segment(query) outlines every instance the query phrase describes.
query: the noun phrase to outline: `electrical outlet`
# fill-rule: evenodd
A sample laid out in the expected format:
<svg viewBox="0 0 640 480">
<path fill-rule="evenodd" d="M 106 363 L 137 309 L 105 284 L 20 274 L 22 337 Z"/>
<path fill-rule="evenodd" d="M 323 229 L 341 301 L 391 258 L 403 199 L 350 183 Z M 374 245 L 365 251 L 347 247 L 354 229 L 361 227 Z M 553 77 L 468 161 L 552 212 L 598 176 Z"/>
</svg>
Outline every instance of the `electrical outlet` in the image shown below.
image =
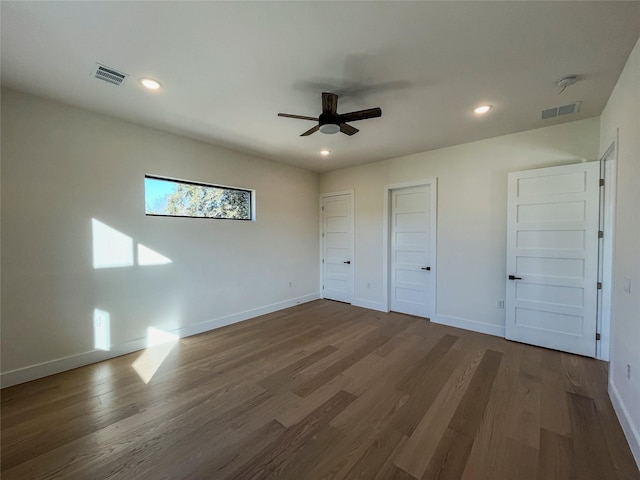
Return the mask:
<svg viewBox="0 0 640 480">
<path fill-rule="evenodd" d="M 630 381 L 631 377 L 631 365 L 629 364 L 627 364 L 627 377 Z"/>
<path fill-rule="evenodd" d="M 497 308 L 500 309 L 504 309 L 505 307 L 504 300 L 498 300 L 497 303 Z"/>
<path fill-rule="evenodd" d="M 293 284 L 293 282 L 291 281 L 288 282 L 288 287 L 291 288 Z"/>
<path fill-rule="evenodd" d="M 367 285 L 367 289 L 371 289 L 371 283 L 368 282 Z"/>
</svg>

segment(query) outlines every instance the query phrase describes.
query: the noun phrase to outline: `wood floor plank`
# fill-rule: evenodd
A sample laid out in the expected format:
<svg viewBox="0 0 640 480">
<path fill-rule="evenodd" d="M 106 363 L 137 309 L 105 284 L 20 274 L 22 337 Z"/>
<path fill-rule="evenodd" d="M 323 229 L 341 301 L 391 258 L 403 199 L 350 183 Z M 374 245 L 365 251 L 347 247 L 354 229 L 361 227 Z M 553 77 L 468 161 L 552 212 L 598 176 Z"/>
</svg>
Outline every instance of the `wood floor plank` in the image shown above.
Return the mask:
<svg viewBox="0 0 640 480">
<path fill-rule="evenodd" d="M 435 324 L 409 315 L 372 311 L 337 302 L 318 300 L 178 341 L 147 384 L 131 366 L 144 352 L 138 352 L 0 391 L 0 465 L 2 480 L 88 479 L 92 480 L 270 478 L 301 480 L 459 478 L 465 480 L 510 480 L 559 478 L 639 480 L 640 475 L 608 396 L 606 363 L 516 343 L 500 338 Z"/>
<path fill-rule="evenodd" d="M 405 435 L 397 444 L 395 449 L 390 454 L 384 463 L 380 467 L 373 478 L 373 480 L 402 479 L 414 477 L 408 473 L 404 471 L 394 464 L 394 460 L 397 456 L 399 451 L 404 447 L 408 439 Z"/>
<path fill-rule="evenodd" d="M 538 449 L 541 417 L 541 374 L 540 361 L 542 349 L 532 348 L 524 351 L 512 398 L 510 410 L 507 414 L 509 421 L 509 427 L 506 434 L 509 439 L 524 443 L 534 449 Z"/>
<path fill-rule="evenodd" d="M 409 368 L 398 380 L 396 384 L 396 388 L 409 394 L 416 388 L 416 384 L 415 380 L 416 376 L 422 377 L 426 377 L 435 369 L 438 362 L 452 347 L 458 341 L 459 337 L 447 334 L 443 336 L 425 356 Z"/>
<path fill-rule="evenodd" d="M 324 427 L 305 449 L 295 456 L 283 475 L 286 480 L 312 479 L 342 479 L 350 469 L 359 459 L 368 446 L 369 434 L 362 431 L 355 433 L 341 431 L 329 424 Z M 319 455 L 320 450 L 324 453 Z"/>
<path fill-rule="evenodd" d="M 273 391 L 277 389 L 282 388 L 288 385 L 297 373 L 321 359 L 338 350 L 336 346 L 328 345 L 318 350 L 283 368 L 278 370 L 267 377 L 260 380 L 258 384 L 267 390 Z"/>
<path fill-rule="evenodd" d="M 406 439 L 405 435 L 393 429 L 386 429 L 372 439 L 363 454 L 347 473 L 343 478 L 346 480 L 357 480 L 365 478 L 371 479 L 375 479 L 386 464 L 393 463 L 389 460 L 400 443 Z"/>
<path fill-rule="evenodd" d="M 595 478 L 611 478 L 616 476 L 610 453 L 595 406 L 593 399 L 572 393 L 567 393 L 570 414 L 572 426 L 572 436 L 576 466 L 576 474 L 580 479 Z"/>
<path fill-rule="evenodd" d="M 279 469 L 277 478 L 284 479 L 296 480 L 304 478 L 310 478 L 309 473 L 320 464 L 321 459 L 318 455 L 318 451 L 329 452 L 337 444 L 342 444 L 346 438 L 342 432 L 328 424 L 326 424 L 319 429 L 317 433 L 310 438 L 296 453 L 288 462 Z"/>
<path fill-rule="evenodd" d="M 567 436 L 571 436 L 571 424 L 566 397 L 566 393 L 564 373 L 561 358 L 561 352 L 547 351 L 541 360 L 541 373 L 542 377 L 541 388 L 541 397 L 540 426 L 548 431 Z"/>
<path fill-rule="evenodd" d="M 296 472 L 299 476 L 290 478 L 343 478 L 353 467 L 365 453 L 380 432 L 386 430 L 391 419 L 402 405 L 406 395 L 401 392 L 387 389 L 384 381 L 373 385 L 331 421 L 330 426 L 343 434 L 340 440 L 324 449 L 322 457 L 309 472 Z"/>
<path fill-rule="evenodd" d="M 572 480 L 576 479 L 573 462 L 570 460 L 573 456 L 573 443 L 571 438 L 561 435 L 557 433 L 543 428 L 540 433 L 539 458 L 537 472 L 537 478 L 540 480 Z"/>
<path fill-rule="evenodd" d="M 460 365 L 444 386 L 407 441 L 395 456 L 394 461 L 397 466 L 410 473 L 417 479 L 422 477 L 437 447 L 439 440 L 443 435 L 461 400 L 484 354 L 484 349 L 476 352 L 468 352 L 466 359 L 462 361 Z"/>
<path fill-rule="evenodd" d="M 3 452 L 1 463 L 1 470 L 9 469 L 19 464 L 21 459 L 26 457 L 42 455 L 54 449 L 61 444 L 67 443 L 78 437 L 93 433 L 130 417 L 140 412 L 138 406 L 134 404 L 130 404 L 123 407 L 112 409 L 103 409 L 95 413 L 90 423 L 80 417 L 63 423 L 64 428 L 59 428 L 57 422 L 44 429 L 37 429 L 31 430 L 30 423 L 26 426 L 27 432 L 19 426 L 15 428 L 19 432 L 11 432 L 20 440 L 8 443 L 2 447 Z"/>
<path fill-rule="evenodd" d="M 385 477 L 379 477 L 374 480 L 417 480 L 412 475 L 404 471 L 398 467 L 393 464 L 386 473 Z"/>
<path fill-rule="evenodd" d="M 377 430 L 387 427 L 387 423 L 392 421 L 402 408 L 408 397 L 404 393 L 389 388 L 383 383 L 379 383 L 374 385 L 368 390 L 360 395 L 351 405 L 338 415 L 331 421 L 331 425 L 343 431 L 353 433 L 368 430 L 374 432 Z"/>
<path fill-rule="evenodd" d="M 468 436 L 448 427 L 445 431 L 440 440 L 436 451 L 432 457 L 422 479 L 427 480 L 435 479 L 450 480 L 460 479 L 465 469 L 467 460 L 472 448 L 473 443 L 473 439 Z"/>
<path fill-rule="evenodd" d="M 286 408 L 280 409 L 273 417 L 286 427 L 292 426 L 300 421 L 341 390 L 349 391 L 344 388 L 350 384 L 351 379 L 342 375 L 339 375 L 315 391 L 312 395 L 305 397 L 300 397 L 294 394 L 294 399 Z"/>
<path fill-rule="evenodd" d="M 388 353 L 383 357 L 378 356 L 378 351 L 368 356 L 343 372 L 344 375 L 352 379 L 350 385 L 344 389 L 357 396 L 363 393 L 377 383 L 384 382 L 389 385 L 393 385 L 401 375 L 405 373 L 407 365 L 412 365 L 417 361 L 421 354 L 415 347 L 423 342 L 421 337 L 414 335 L 412 336 L 403 338 L 403 342 L 396 342 L 396 347 L 393 352 Z M 382 348 L 386 346 L 390 342 L 386 342 Z"/>
<path fill-rule="evenodd" d="M 391 337 L 383 336 L 377 336 L 358 349 L 333 364 L 332 365 L 297 387 L 295 387 L 293 391 L 300 396 L 304 397 L 310 394 L 354 364 L 374 351 L 379 347 L 388 341 Z"/>
<path fill-rule="evenodd" d="M 520 480 L 536 480 L 537 476 L 537 470 L 539 461 L 538 457 L 539 451 L 537 445 L 535 448 L 523 441 L 510 439 L 507 443 L 506 450 L 506 460 L 500 470 L 500 474 L 507 478 L 516 478 Z"/>
<path fill-rule="evenodd" d="M 518 411 L 518 405 L 513 395 L 519 382 L 521 361 L 523 356 L 525 346 L 515 343 L 508 342 L 504 345 L 503 352 L 505 359 L 500 365 L 483 419 L 478 431 L 462 478 L 466 480 L 492 480 L 504 476 L 503 471 L 509 460 L 507 453 L 509 440 L 507 436 L 511 420 L 507 412 Z"/>
<path fill-rule="evenodd" d="M 190 456 L 178 464 L 174 462 L 166 468 L 157 471 L 156 479 L 165 474 L 166 478 L 179 478 L 197 480 L 208 478 L 223 478 L 250 460 L 284 433 L 285 429 L 279 422 L 272 420 L 264 425 L 259 429 L 235 443 L 225 442 L 225 448 L 219 452 L 212 450 L 207 442 L 203 442 L 202 451 L 190 451 Z"/>
<path fill-rule="evenodd" d="M 415 429 L 431 406 L 444 386 L 453 374 L 465 355 L 459 350 L 451 349 L 438 361 L 434 361 L 433 368 L 427 370 L 425 375 L 415 381 L 415 388 L 409 389 L 412 391 L 407 401 L 394 418 L 392 423 L 392 427 L 408 436 L 412 435 Z"/>
<path fill-rule="evenodd" d="M 228 476 L 229 480 L 235 479 L 242 480 L 261 477 L 276 476 L 278 471 L 291 460 L 297 450 L 302 448 L 306 440 L 314 435 L 320 427 L 325 425 L 351 403 L 356 398 L 346 392 L 340 391 L 320 407 L 300 422 L 292 427 L 288 428 L 275 440 L 261 451 L 253 458 Z"/>
<path fill-rule="evenodd" d="M 482 419 L 483 413 L 486 407 L 503 354 L 491 350 L 487 350 L 479 364 L 461 401 L 449 425 L 451 429 L 469 437 L 473 438 Z"/>
<path fill-rule="evenodd" d="M 465 468 L 479 426 L 482 420 L 483 416 L 503 354 L 492 350 L 487 350 L 484 354 L 449 424 L 422 478 L 460 478 Z"/>
<path fill-rule="evenodd" d="M 169 438 L 180 440 L 191 435 L 204 424 L 226 428 L 225 420 L 234 419 L 235 415 L 224 415 L 231 409 L 240 403 L 242 399 L 249 399 L 261 395 L 264 390 L 253 385 L 245 385 L 226 392 L 200 392 L 182 396 L 180 402 L 172 403 L 179 413 L 165 418 L 167 406 L 161 403 L 156 403 L 150 408 L 89 435 L 82 436 L 69 443 L 59 445 L 54 449 L 38 456 L 31 455 L 29 460 L 8 471 L 3 472 L 3 477 L 21 479 L 33 478 L 40 479 L 41 475 L 31 476 L 34 469 L 33 464 L 40 465 L 41 471 L 67 471 L 67 478 L 82 477 L 78 472 L 92 468 L 108 459 L 110 463 L 116 457 L 123 456 L 132 451 L 140 451 L 146 458 L 155 455 L 159 449 L 161 453 L 171 451 L 171 443 L 163 440 Z M 203 420 L 202 409 L 207 413 Z"/>
</svg>

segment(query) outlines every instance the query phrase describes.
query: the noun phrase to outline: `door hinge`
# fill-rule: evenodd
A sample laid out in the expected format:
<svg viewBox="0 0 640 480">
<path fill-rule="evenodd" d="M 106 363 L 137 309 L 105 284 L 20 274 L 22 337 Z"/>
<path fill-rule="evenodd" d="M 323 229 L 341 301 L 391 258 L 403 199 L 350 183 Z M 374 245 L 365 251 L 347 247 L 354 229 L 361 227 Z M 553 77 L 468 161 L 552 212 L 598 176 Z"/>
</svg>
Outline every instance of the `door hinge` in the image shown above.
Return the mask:
<svg viewBox="0 0 640 480">
<path fill-rule="evenodd" d="M 323 284 L 322 287 L 323 291 L 325 288 Z"/>
<path fill-rule="evenodd" d="M 322 234 L 322 238 L 326 237 L 325 236 L 324 231 Z"/>
<path fill-rule="evenodd" d="M 604 186 L 605 184 L 605 179 L 601 178 L 600 180 L 599 178 L 599 186 Z"/>
<path fill-rule="evenodd" d="M 323 265 L 325 262 L 325 261 L 323 258 L 322 261 Z"/>
<path fill-rule="evenodd" d="M 598 342 L 601 338 L 601 337 L 600 333 L 596 333 L 596 339 Z"/>
<path fill-rule="evenodd" d="M 324 211 L 325 207 L 323 206 L 322 205 L 321 210 Z"/>
<path fill-rule="evenodd" d="M 602 282 L 597 282 L 597 289 L 602 289 Z"/>
<path fill-rule="evenodd" d="M 604 233 L 601 229 L 599 232 L 598 230 L 598 238 L 602 238 L 604 237 Z"/>
</svg>

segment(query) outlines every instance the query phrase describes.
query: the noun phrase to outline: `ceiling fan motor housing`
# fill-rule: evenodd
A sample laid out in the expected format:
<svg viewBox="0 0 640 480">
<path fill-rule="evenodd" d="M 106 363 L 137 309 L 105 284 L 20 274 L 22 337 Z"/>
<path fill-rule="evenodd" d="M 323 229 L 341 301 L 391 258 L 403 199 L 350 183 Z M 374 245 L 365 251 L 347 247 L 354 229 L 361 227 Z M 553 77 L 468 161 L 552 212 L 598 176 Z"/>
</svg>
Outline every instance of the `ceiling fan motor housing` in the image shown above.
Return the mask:
<svg viewBox="0 0 640 480">
<path fill-rule="evenodd" d="M 330 114 L 322 113 L 319 117 L 319 129 L 321 133 L 328 134 L 334 134 L 340 131 L 339 123 L 338 119 Z"/>
</svg>

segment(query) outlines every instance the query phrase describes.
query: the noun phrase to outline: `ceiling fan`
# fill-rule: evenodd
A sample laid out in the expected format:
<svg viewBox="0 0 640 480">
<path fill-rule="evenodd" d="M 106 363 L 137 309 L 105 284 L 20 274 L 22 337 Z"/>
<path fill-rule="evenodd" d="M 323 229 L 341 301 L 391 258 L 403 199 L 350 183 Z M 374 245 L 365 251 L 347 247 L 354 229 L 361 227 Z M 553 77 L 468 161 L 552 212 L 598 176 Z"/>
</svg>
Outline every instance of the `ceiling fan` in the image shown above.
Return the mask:
<svg viewBox="0 0 640 480">
<path fill-rule="evenodd" d="M 346 123 L 350 122 L 378 117 L 381 117 L 383 111 L 378 107 L 342 114 L 337 113 L 338 94 L 324 92 L 322 95 L 322 112 L 318 118 L 306 116 L 278 113 L 278 116 L 283 117 L 317 121 L 319 124 L 301 134 L 301 136 L 307 136 L 319 131 L 326 134 L 334 134 L 339 131 L 347 135 L 355 135 L 359 130 Z"/>
</svg>

